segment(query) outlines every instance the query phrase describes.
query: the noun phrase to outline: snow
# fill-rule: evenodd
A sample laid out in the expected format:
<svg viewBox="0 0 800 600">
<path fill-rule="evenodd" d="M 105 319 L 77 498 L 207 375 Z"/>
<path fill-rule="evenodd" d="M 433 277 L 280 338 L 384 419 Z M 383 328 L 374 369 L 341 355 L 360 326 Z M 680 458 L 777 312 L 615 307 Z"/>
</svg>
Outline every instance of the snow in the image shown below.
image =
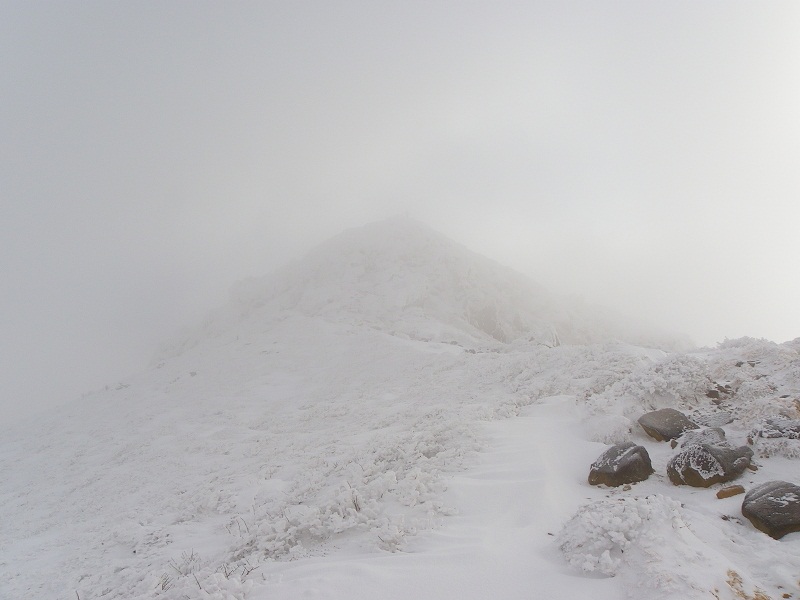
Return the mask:
<svg viewBox="0 0 800 600">
<path fill-rule="evenodd" d="M 88 395 L 66 408 L 3 432 L 0 447 L 0 598 L 162 599 L 431 598 L 713 598 L 800 596 L 800 533 L 773 541 L 740 516 L 741 496 L 717 500 L 715 490 L 671 486 L 664 470 L 674 450 L 645 436 L 635 421 L 645 411 L 671 406 L 702 422 L 732 421 L 724 426 L 732 446 L 741 445 L 767 419 L 800 419 L 800 340 L 783 344 L 743 338 L 689 353 L 676 352 L 675 337 L 620 328 L 585 307 L 569 307 L 526 279 L 404 218 L 345 233 L 276 275 L 238 285 L 229 304 L 164 347 L 150 370 Z M 616 441 L 632 441 L 648 448 L 656 474 L 628 489 L 590 486 L 586 481 L 591 463 Z M 755 439 L 758 472 L 747 471 L 737 482 L 748 488 L 775 479 L 798 482 L 796 439 Z M 729 386 L 731 396 L 716 403 L 705 394 L 717 384 Z"/>
</svg>

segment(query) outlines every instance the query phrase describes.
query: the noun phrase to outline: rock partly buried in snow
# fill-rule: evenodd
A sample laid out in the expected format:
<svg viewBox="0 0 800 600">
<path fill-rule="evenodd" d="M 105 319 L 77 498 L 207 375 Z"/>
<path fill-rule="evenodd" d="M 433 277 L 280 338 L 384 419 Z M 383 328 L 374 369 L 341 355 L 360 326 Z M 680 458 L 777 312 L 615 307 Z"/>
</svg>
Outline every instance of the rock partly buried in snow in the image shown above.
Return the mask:
<svg viewBox="0 0 800 600">
<path fill-rule="evenodd" d="M 784 418 L 768 418 L 749 435 L 750 439 L 758 437 L 772 439 L 778 438 L 795 439 L 800 439 L 800 420 L 795 420 Z"/>
<path fill-rule="evenodd" d="M 731 497 L 737 495 L 745 493 L 744 487 L 740 485 L 731 485 L 733 486 L 728 486 L 719 490 L 716 495 L 718 499 L 723 499 Z"/>
<path fill-rule="evenodd" d="M 714 404 L 720 404 L 724 400 L 730 397 L 733 393 L 732 389 L 730 384 L 721 384 L 717 383 L 714 388 L 710 389 L 706 392 L 706 396 L 711 399 Z"/>
<path fill-rule="evenodd" d="M 710 412 L 700 413 L 697 412 L 692 414 L 691 419 L 692 421 L 701 426 L 712 427 L 719 427 L 731 423 L 733 420 L 733 415 L 727 411 L 715 410 Z"/>
<path fill-rule="evenodd" d="M 670 480 L 674 485 L 689 485 L 695 487 L 708 487 L 715 484 L 730 481 L 741 475 L 750 463 L 753 453 L 746 445 L 736 449 L 726 448 L 705 444 L 701 444 L 688 447 L 672 458 L 667 465 L 667 473 Z"/>
<path fill-rule="evenodd" d="M 673 449 L 680 443 L 680 448 L 686 448 L 693 445 L 708 444 L 723 447 L 729 447 L 724 429 L 717 427 L 698 430 L 693 430 L 685 432 L 679 439 L 674 439 L 670 442 Z"/>
<path fill-rule="evenodd" d="M 800 531 L 800 486 L 783 481 L 770 481 L 754 488 L 745 495 L 742 506 L 742 514 L 758 529 L 766 533 L 775 539 L 779 539 L 789 533 Z"/>
<path fill-rule="evenodd" d="M 629 442 L 615 445 L 607 450 L 592 464 L 588 480 L 591 485 L 605 485 L 613 487 L 645 480 L 654 472 L 649 455 L 644 447 Z"/>
<path fill-rule="evenodd" d="M 767 458 L 777 455 L 795 459 L 800 458 L 800 420 L 781 417 L 772 417 L 764 420 L 749 433 L 747 439 L 748 443 L 752 445 L 760 457 Z"/>
<path fill-rule="evenodd" d="M 678 437 L 688 430 L 698 429 L 698 426 L 681 412 L 675 409 L 670 408 L 667 408 L 643 414 L 638 420 L 639 423 L 648 435 L 659 441 L 666 441 L 674 439 Z"/>
</svg>

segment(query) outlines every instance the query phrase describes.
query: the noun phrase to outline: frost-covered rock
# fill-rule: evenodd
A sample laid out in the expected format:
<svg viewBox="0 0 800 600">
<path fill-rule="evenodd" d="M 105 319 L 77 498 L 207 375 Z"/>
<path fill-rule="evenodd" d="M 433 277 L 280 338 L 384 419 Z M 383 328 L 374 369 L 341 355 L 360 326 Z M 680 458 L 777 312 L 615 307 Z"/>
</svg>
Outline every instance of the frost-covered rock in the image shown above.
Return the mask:
<svg viewBox="0 0 800 600">
<path fill-rule="evenodd" d="M 681 412 L 672 408 L 666 408 L 659 410 L 647 413 L 642 416 L 637 420 L 647 434 L 658 441 L 666 441 L 674 439 L 681 435 L 686 431 L 694 429 L 698 429 L 698 426 Z"/>
<path fill-rule="evenodd" d="M 732 390 L 730 384 L 721 384 L 715 382 L 712 388 L 706 392 L 706 396 L 712 400 L 714 404 L 718 404 L 731 396 Z"/>
<path fill-rule="evenodd" d="M 721 427 L 730 423 L 733 421 L 733 415 L 729 412 L 716 409 L 705 412 L 696 411 L 692 413 L 691 418 L 692 421 L 701 426 L 708 427 Z"/>
<path fill-rule="evenodd" d="M 800 420 L 777 417 L 771 417 L 764 420 L 748 434 L 748 443 L 752 445 L 759 456 L 763 458 L 768 458 L 772 456 L 783 456 L 787 458 L 800 458 Z"/>
<path fill-rule="evenodd" d="M 775 438 L 800 439 L 800 420 L 796 420 L 783 418 L 768 418 L 763 421 L 761 425 L 754 429 L 750 436 L 752 438 L 760 437 L 773 439 Z"/>
<path fill-rule="evenodd" d="M 800 531 L 800 486 L 784 481 L 771 481 L 755 487 L 747 493 L 742 503 L 742 514 L 758 529 L 778 540 L 789 533 Z"/>
<path fill-rule="evenodd" d="M 644 447 L 629 442 L 613 446 L 604 452 L 591 466 L 588 481 L 591 485 L 605 485 L 613 487 L 645 480 L 654 472 L 648 452 Z"/>
<path fill-rule="evenodd" d="M 722 428 L 716 427 L 699 430 L 691 430 L 684 433 L 680 438 L 672 440 L 671 445 L 674 449 L 679 443 L 681 448 L 686 448 L 693 445 L 708 444 L 723 447 L 729 447 L 725 432 Z"/>
<path fill-rule="evenodd" d="M 745 446 L 735 449 L 726 448 L 705 444 L 691 445 L 672 458 L 667 465 L 667 473 L 670 480 L 674 485 L 689 485 L 695 487 L 708 487 L 715 484 L 729 481 L 741 475 L 750 463 L 753 453 L 749 447 Z"/>
</svg>

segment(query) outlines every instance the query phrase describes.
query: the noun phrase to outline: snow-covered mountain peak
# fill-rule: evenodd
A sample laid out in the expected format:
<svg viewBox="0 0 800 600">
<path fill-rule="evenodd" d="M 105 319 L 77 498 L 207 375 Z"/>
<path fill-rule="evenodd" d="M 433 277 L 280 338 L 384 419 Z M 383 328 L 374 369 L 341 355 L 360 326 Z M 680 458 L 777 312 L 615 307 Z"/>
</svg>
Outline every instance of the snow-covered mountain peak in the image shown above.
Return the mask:
<svg viewBox="0 0 800 600">
<path fill-rule="evenodd" d="M 519 274 L 467 249 L 415 220 L 400 217 L 348 230 L 320 245 L 303 259 L 272 276 L 240 283 L 233 291 L 234 300 L 245 314 L 258 310 L 279 311 L 296 311 L 309 316 L 320 316 L 338 320 L 346 318 L 384 330 L 421 339 L 450 340 L 468 337 L 505 342 L 525 336 L 554 341 L 555 321 L 563 318 L 546 290 Z"/>
<path fill-rule="evenodd" d="M 301 259 L 266 277 L 247 279 L 233 287 L 229 304 L 211 315 L 198 329 L 188 332 L 162 349 L 156 361 L 181 353 L 212 338 L 235 336 L 241 345 L 245 338 L 257 345 L 259 332 L 268 331 L 276 321 L 292 316 L 363 327 L 410 340 L 456 343 L 466 347 L 489 347 L 513 342 L 542 344 L 548 346 L 616 340 L 665 349 L 687 348 L 692 344 L 684 339 L 641 327 L 608 310 L 552 294 L 527 277 L 469 249 L 411 218 L 398 217 L 347 230 L 323 243 Z"/>
</svg>

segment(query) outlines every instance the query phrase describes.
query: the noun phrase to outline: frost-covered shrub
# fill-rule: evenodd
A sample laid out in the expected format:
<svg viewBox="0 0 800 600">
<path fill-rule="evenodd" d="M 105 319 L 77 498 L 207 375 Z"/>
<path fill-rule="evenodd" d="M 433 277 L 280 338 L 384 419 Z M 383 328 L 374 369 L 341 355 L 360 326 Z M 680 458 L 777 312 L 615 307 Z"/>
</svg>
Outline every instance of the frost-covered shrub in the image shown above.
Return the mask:
<svg viewBox="0 0 800 600">
<path fill-rule="evenodd" d="M 251 579 L 244 580 L 239 572 L 227 574 L 213 571 L 208 568 L 204 569 L 186 576 L 172 578 L 168 575 L 162 577 L 152 586 L 142 586 L 141 593 L 159 600 L 185 600 L 189 598 L 202 598 L 208 600 L 247 600 L 253 587 L 253 583 Z"/>
<path fill-rule="evenodd" d="M 613 414 L 608 415 L 596 415 L 587 420 L 584 425 L 587 434 L 587 438 L 591 441 L 612 445 L 630 441 L 634 424 L 630 419 L 621 415 Z"/>
<path fill-rule="evenodd" d="M 762 338 L 754 338 L 747 336 L 733 339 L 726 338 L 717 345 L 720 350 L 736 350 L 743 355 L 754 352 L 762 352 L 766 349 L 771 349 L 777 346 L 775 342 Z"/>
<path fill-rule="evenodd" d="M 726 407 L 733 415 L 739 421 L 745 426 L 752 426 L 763 420 L 776 417 L 791 418 L 800 418 L 800 403 L 797 399 L 790 397 L 777 397 L 778 391 L 773 386 L 766 382 L 762 384 L 757 380 L 751 385 L 742 386 L 742 394 L 735 394 Z"/>
<path fill-rule="evenodd" d="M 684 527 L 679 502 L 660 495 L 644 497 L 631 497 L 603 500 L 583 506 L 564 526 L 556 541 L 566 560 L 573 566 L 587 572 L 596 572 L 611 576 L 616 575 L 624 559 L 628 562 L 646 559 L 649 554 L 657 555 L 657 550 L 663 543 L 663 530 Z"/>
<path fill-rule="evenodd" d="M 741 404 L 749 401 L 756 400 L 774 395 L 776 391 L 775 387 L 765 378 L 756 379 L 743 381 L 735 390 L 735 397 L 736 403 Z"/>
<path fill-rule="evenodd" d="M 587 346 L 572 346 L 564 345 L 553 349 L 526 348 L 526 352 L 507 374 L 513 393 L 526 395 L 529 399 L 528 404 L 538 399 L 554 395 L 574 395 L 583 399 L 606 389 L 626 376 L 640 363 L 641 359 L 610 343 Z"/>
<path fill-rule="evenodd" d="M 471 426 L 457 418 L 454 412 L 437 408 L 424 412 L 409 422 L 409 430 L 395 434 L 373 433 L 371 441 L 349 448 L 337 447 L 334 455 L 327 459 L 323 448 L 309 447 L 306 463 L 294 471 L 289 487 L 257 496 L 251 514 L 232 517 L 227 530 L 232 535 L 230 554 L 231 562 L 249 560 L 254 564 L 264 560 L 292 560 L 315 554 L 328 541 L 346 532 L 359 531 L 372 538 L 377 547 L 389 551 L 400 550 L 407 536 L 435 525 L 438 519 L 453 512 L 440 500 L 444 488 L 441 472 L 447 468 L 457 468 L 466 456 L 480 448 Z"/>
<path fill-rule="evenodd" d="M 689 355 L 671 355 L 655 363 L 648 364 L 635 370 L 599 394 L 589 397 L 589 405 L 593 412 L 606 412 L 612 407 L 622 407 L 624 416 L 633 417 L 644 412 L 670 407 L 687 409 L 699 405 L 710 385 L 706 362 Z"/>
</svg>

